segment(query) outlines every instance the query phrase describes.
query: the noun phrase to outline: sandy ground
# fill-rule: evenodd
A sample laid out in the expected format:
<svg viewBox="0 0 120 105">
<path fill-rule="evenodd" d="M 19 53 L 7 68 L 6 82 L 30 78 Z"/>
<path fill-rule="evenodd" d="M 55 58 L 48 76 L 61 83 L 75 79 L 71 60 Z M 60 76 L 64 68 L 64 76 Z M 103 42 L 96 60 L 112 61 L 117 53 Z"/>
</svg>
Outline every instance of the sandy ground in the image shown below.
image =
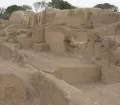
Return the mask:
<svg viewBox="0 0 120 105">
<path fill-rule="evenodd" d="M 96 82 L 94 83 L 87 83 L 79 84 L 81 83 L 75 84 L 70 84 L 73 86 L 85 92 L 86 93 L 92 91 L 96 89 L 101 88 L 106 86 L 107 85 L 100 82 Z"/>
<path fill-rule="evenodd" d="M 72 84 L 72 86 L 74 86 L 79 89 L 83 91 L 87 97 L 93 101 L 99 104 L 100 105 L 120 105 L 120 83 L 114 84 L 104 84 L 100 82 L 95 83 L 81 84 Z"/>
<path fill-rule="evenodd" d="M 120 83 L 116 84 L 113 84 L 102 87 L 100 87 L 92 91 L 86 93 L 86 94 L 89 98 L 95 102 L 99 103 L 99 105 L 120 105 Z"/>
<path fill-rule="evenodd" d="M 78 67 L 83 64 L 81 60 L 81 58 L 77 58 L 68 56 L 58 55 L 54 53 L 44 52 L 40 52 L 38 53 L 33 51 L 25 50 L 21 50 L 21 54 L 22 52 L 25 56 L 27 60 L 27 62 L 39 70 L 42 70 L 46 72 L 51 72 L 49 73 L 55 72 L 55 71 L 60 69 L 62 67 Z"/>
</svg>

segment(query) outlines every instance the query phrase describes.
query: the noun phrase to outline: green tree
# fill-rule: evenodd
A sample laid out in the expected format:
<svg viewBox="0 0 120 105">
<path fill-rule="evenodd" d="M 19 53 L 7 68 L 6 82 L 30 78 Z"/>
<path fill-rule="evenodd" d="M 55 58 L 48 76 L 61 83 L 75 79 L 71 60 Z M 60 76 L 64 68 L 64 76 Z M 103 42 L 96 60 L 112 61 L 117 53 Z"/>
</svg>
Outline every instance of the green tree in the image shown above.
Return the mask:
<svg viewBox="0 0 120 105">
<path fill-rule="evenodd" d="M 14 5 L 10 5 L 12 6 L 7 7 L 5 11 L 6 14 L 10 14 L 15 11 L 22 10 L 21 6 Z"/>
<path fill-rule="evenodd" d="M 51 7 L 63 10 L 64 9 L 73 9 L 77 7 L 71 5 L 69 2 L 62 0 L 52 0 L 52 1 L 47 3 L 46 0 L 41 0 L 43 1 L 37 2 L 34 3 L 34 7 L 37 13 L 38 11 L 38 10 L 43 8 L 50 7 Z"/>
<path fill-rule="evenodd" d="M 27 5 L 20 6 L 16 5 L 12 5 L 8 7 L 7 7 L 5 11 L 5 13 L 10 15 L 12 12 L 20 10 L 25 10 L 25 11 L 33 9 L 29 6 Z"/>
<path fill-rule="evenodd" d="M 26 11 L 28 11 L 32 10 L 32 7 L 28 5 L 23 5 L 21 8 Z"/>
<path fill-rule="evenodd" d="M 119 10 L 119 8 L 117 6 L 109 4 L 110 3 L 105 3 L 101 4 L 98 4 L 93 7 L 96 8 L 100 8 L 104 10 L 110 10 L 116 12 L 120 11 Z"/>
<path fill-rule="evenodd" d="M 52 1 L 48 3 L 48 6 L 59 9 L 63 10 L 61 9 L 73 9 L 77 7 L 71 5 L 69 2 L 62 0 L 52 0 Z"/>
</svg>

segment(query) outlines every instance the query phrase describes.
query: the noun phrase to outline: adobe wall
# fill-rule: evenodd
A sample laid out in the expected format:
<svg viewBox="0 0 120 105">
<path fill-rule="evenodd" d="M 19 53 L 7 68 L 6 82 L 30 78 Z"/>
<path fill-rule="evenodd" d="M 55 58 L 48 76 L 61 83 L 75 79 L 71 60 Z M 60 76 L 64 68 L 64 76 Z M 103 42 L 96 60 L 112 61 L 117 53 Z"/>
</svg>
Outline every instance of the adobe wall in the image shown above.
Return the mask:
<svg viewBox="0 0 120 105">
<path fill-rule="evenodd" d="M 115 12 L 106 11 L 96 8 L 81 8 L 69 10 L 65 9 L 67 10 L 61 10 L 49 8 L 47 9 L 46 10 L 46 23 L 59 24 L 59 25 L 61 24 L 73 27 L 80 28 L 81 25 L 85 24 L 89 24 L 90 20 L 91 21 L 104 24 L 110 24 L 116 22 L 118 22 L 120 19 L 120 14 Z"/>
<path fill-rule="evenodd" d="M 30 17 L 35 15 L 34 12 L 30 11 L 16 11 L 12 13 L 9 19 L 9 20 L 13 25 L 13 23 L 16 24 L 28 24 L 29 19 Z"/>
<path fill-rule="evenodd" d="M 119 52 L 120 52 L 119 43 L 119 39 L 118 37 L 113 35 L 114 36 L 100 36 L 99 33 L 95 33 L 95 32 L 91 34 L 89 32 L 88 39 L 85 51 L 84 53 L 85 57 L 83 55 L 83 58 L 84 60 L 86 56 L 87 63 L 88 62 L 92 62 L 90 63 L 96 64 L 101 66 L 101 80 L 106 83 L 113 83 L 120 82 L 120 74 L 119 70 L 120 64 L 119 55 L 120 57 Z M 87 57 L 86 55 L 87 53 Z"/>
<path fill-rule="evenodd" d="M 97 33 L 100 37 L 109 36 L 118 36 L 120 32 L 120 27 L 119 29 L 120 25 L 120 22 L 115 22 L 115 23 L 107 25 L 107 26 L 102 27 L 91 30 L 88 32 L 88 35 L 92 33 Z"/>
<path fill-rule="evenodd" d="M 45 25 L 43 24 L 39 24 L 39 25 L 32 27 L 29 31 L 29 35 L 31 32 L 32 37 L 31 35 L 32 43 L 33 44 L 35 44 L 44 42 L 45 34 Z"/>
<path fill-rule="evenodd" d="M 38 23 L 36 24 L 46 24 L 46 10 L 41 11 L 43 12 L 37 14 Z"/>
<path fill-rule="evenodd" d="M 75 27 L 80 27 L 81 24 L 84 23 L 86 19 L 85 20 L 86 16 L 85 18 L 85 12 L 84 12 L 81 10 L 60 10 L 54 9 L 50 11 L 49 12 L 49 8 L 46 13 L 46 23 L 51 24 L 66 25 L 66 26 Z"/>
<path fill-rule="evenodd" d="M 113 83 L 120 82 L 120 74 L 119 70 L 120 64 L 120 60 L 119 56 L 120 56 L 119 54 L 120 50 L 118 42 L 116 38 L 114 37 L 105 37 L 102 41 L 101 56 L 101 66 L 102 76 L 102 80 L 107 83 Z"/>
<path fill-rule="evenodd" d="M 110 25 L 107 27 L 108 24 L 111 24 L 120 20 L 120 14 L 108 11 L 104 11 L 100 9 L 94 8 L 81 8 L 69 10 L 62 10 L 50 8 L 46 8 L 48 9 L 42 11 L 42 12 L 36 14 L 31 12 L 27 12 L 19 11 L 12 13 L 10 20 L 12 22 L 17 21 L 14 23 L 19 23 L 19 24 L 23 23 L 29 25 L 27 26 L 32 27 L 30 32 L 32 33 L 32 38 L 29 40 L 33 40 L 29 43 L 33 43 L 31 45 L 37 44 L 38 43 L 45 42 L 50 46 L 50 50 L 54 52 L 65 52 L 67 47 L 69 46 L 68 50 L 72 48 L 72 50 L 77 49 L 79 50 L 79 48 L 77 47 L 81 46 L 81 43 L 86 43 L 87 38 L 87 34 L 89 34 L 89 30 L 91 32 L 96 32 L 104 36 L 108 35 L 112 35 L 116 34 L 117 27 L 119 26 L 118 23 L 113 25 Z M 69 39 L 74 39 L 66 46 L 64 39 L 67 37 L 72 37 Z M 63 33 L 62 30 L 58 27 L 64 27 L 65 31 Z M 56 36 L 55 30 L 58 33 L 60 34 Z M 98 28 L 97 30 L 96 26 L 102 28 Z M 57 29 L 53 26 L 56 25 Z M 15 17 L 20 17 L 20 19 L 18 18 Z M 77 43 L 78 44 L 73 44 L 73 43 Z M 39 29 L 40 27 L 40 31 Z"/>
<path fill-rule="evenodd" d="M 64 27 L 55 25 L 50 25 L 52 26 L 47 26 L 45 29 L 45 40 L 48 45 L 49 43 L 50 50 L 54 52 L 63 53 L 64 53 L 66 49 L 65 48 L 64 42 L 65 36 L 65 32 L 64 34 L 65 28 Z"/>
<path fill-rule="evenodd" d="M 85 24 L 89 24 L 89 22 L 93 21 L 99 23 L 106 24 L 110 24 L 116 22 L 118 22 L 120 19 L 120 14 L 118 13 L 116 13 L 108 11 L 104 11 L 100 9 L 94 8 L 81 8 L 69 10 L 65 9 L 67 10 L 62 10 L 50 8 L 45 9 L 47 10 L 43 10 L 43 11 L 36 14 L 30 11 L 16 11 L 12 13 L 9 20 L 12 22 L 18 23 L 22 23 L 21 22 L 25 24 L 27 23 L 31 24 L 35 23 L 33 24 L 48 24 L 52 23 L 53 24 L 66 25 L 72 27 L 80 28 L 81 26 L 81 25 Z"/>
<path fill-rule="evenodd" d="M 78 67 L 70 67 L 66 68 L 68 67 L 61 68 L 61 69 L 54 72 L 54 74 L 58 79 L 63 80 L 69 84 L 80 84 L 84 83 L 82 84 L 87 83 L 97 82 L 101 79 L 100 75 L 101 76 L 100 66 L 96 65 L 82 65 Z"/>
<path fill-rule="evenodd" d="M 104 36 L 109 35 L 114 35 L 116 30 L 116 28 L 118 25 L 118 23 L 111 26 L 111 25 L 107 27 L 108 24 L 113 24 L 111 23 L 118 22 L 120 19 L 120 14 L 108 11 L 104 11 L 100 9 L 94 8 L 84 8 L 69 10 L 61 10 L 48 8 L 47 10 L 46 8 L 46 24 L 49 26 L 45 29 L 47 30 L 46 32 L 45 37 L 46 43 L 47 43 L 51 46 L 55 45 L 56 41 L 57 39 L 58 41 L 58 35 L 56 38 L 54 31 L 55 31 L 55 28 L 53 29 L 50 28 L 49 31 L 54 34 L 52 34 L 54 38 L 53 40 L 50 39 L 48 34 L 50 34 L 47 31 L 48 31 L 48 27 L 51 27 L 55 25 L 58 27 L 64 26 L 66 29 L 69 28 L 69 31 L 65 31 L 65 35 L 61 30 L 59 30 L 59 32 L 62 37 L 64 34 L 64 37 L 62 38 L 68 37 L 66 36 L 74 37 L 74 42 L 85 42 L 87 35 L 89 32 L 90 31 L 96 32 Z M 57 49 L 57 47 L 52 48 L 51 50 L 60 52 L 64 52 L 64 49 L 66 48 L 61 48 L 61 51 Z M 63 40 L 56 42 L 60 44 L 57 45 L 65 46 L 64 43 L 63 39 L 61 39 Z M 96 29 L 97 24 L 99 27 L 102 26 L 101 29 Z M 78 37 L 79 35 L 79 38 L 75 38 L 76 36 Z M 79 32 L 77 30 L 78 28 Z M 108 18 L 109 16 L 109 20 Z M 50 45 L 51 44 L 53 45 Z"/>
</svg>

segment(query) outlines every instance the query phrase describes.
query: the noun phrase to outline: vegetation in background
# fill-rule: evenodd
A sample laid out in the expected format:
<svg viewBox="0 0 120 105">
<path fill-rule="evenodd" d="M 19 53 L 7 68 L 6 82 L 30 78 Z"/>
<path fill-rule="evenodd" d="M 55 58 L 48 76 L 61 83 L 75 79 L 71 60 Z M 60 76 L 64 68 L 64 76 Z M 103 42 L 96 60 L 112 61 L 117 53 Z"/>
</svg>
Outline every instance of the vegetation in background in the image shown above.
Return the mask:
<svg viewBox="0 0 120 105">
<path fill-rule="evenodd" d="M 12 5 L 8 7 L 7 7 L 5 11 L 5 13 L 10 14 L 15 11 L 22 10 L 29 11 L 27 10 L 32 10 L 32 8 L 30 6 L 26 5 L 20 6 L 16 5 Z"/>
<path fill-rule="evenodd" d="M 46 2 L 46 0 L 41 0 L 43 1 L 36 2 L 34 3 L 34 7 L 37 13 L 39 10 L 40 9 L 47 7 L 51 7 L 63 10 L 64 9 L 72 9 L 76 8 L 76 7 L 72 5 L 68 2 L 63 0 L 53 0 L 50 2 Z"/>
<path fill-rule="evenodd" d="M 32 7 L 28 5 L 23 5 L 22 4 L 21 9 L 27 11 L 31 11 L 32 9 Z"/>
<path fill-rule="evenodd" d="M 118 12 L 119 10 L 119 8 L 117 6 L 109 4 L 110 3 L 105 3 L 101 4 L 98 4 L 93 7 L 96 8 L 100 8 L 104 10 L 110 10 L 114 12 Z"/>
<path fill-rule="evenodd" d="M 0 9 L 0 19 L 9 19 L 9 15 L 10 16 L 12 12 L 20 10 L 25 10 L 26 11 L 33 10 L 31 9 L 33 8 L 28 5 L 24 5 L 20 6 L 16 5 L 12 5 L 6 8 L 6 9 L 2 7 Z"/>
<path fill-rule="evenodd" d="M 52 0 L 52 1 L 48 3 L 48 6 L 59 9 L 63 10 L 64 9 L 72 9 L 76 8 L 76 7 L 72 5 L 68 2 L 63 0 Z"/>
</svg>

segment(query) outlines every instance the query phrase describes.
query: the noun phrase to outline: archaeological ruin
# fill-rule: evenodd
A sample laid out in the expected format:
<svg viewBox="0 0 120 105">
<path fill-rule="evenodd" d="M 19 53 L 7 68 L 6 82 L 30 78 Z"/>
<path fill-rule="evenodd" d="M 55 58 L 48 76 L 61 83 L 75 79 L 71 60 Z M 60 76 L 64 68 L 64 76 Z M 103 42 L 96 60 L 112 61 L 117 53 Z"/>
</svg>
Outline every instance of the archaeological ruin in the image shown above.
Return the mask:
<svg viewBox="0 0 120 105">
<path fill-rule="evenodd" d="M 27 11 L 17 11 L 12 13 L 9 20 L 0 20 L 0 85 L 0 105 L 120 105 L 120 88 L 120 39 L 120 13 L 104 10 L 96 8 L 82 8 L 67 10 L 68 9 L 62 10 L 51 8 L 46 8 L 46 9 L 38 13 Z"/>
</svg>

